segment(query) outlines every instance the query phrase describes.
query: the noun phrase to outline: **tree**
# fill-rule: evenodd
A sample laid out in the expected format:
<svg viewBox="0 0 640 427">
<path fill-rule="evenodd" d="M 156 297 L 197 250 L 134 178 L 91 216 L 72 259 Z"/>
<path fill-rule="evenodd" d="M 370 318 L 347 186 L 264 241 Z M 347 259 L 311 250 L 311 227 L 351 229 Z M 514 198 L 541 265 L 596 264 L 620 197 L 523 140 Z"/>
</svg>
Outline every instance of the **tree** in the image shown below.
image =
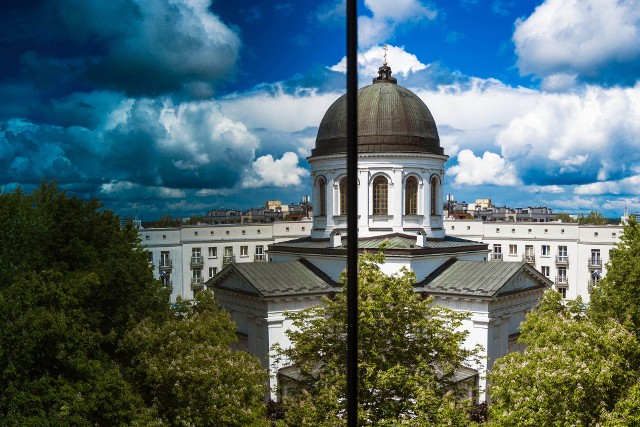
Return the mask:
<svg viewBox="0 0 640 427">
<path fill-rule="evenodd" d="M 193 425 L 243 425 L 262 408 L 262 369 L 256 370 L 256 361 L 245 353 L 232 353 L 228 345 L 235 337 L 233 323 L 207 301 L 196 307 L 181 303 L 179 317 L 170 307 L 168 294 L 154 277 L 145 250 L 141 247 L 137 231 L 130 226 L 121 228 L 117 217 L 95 200 L 83 201 L 68 196 L 54 183 L 44 183 L 30 195 L 19 191 L 0 195 L 0 220 L 4 227 L 0 235 L 0 417 L 3 425 L 183 425 L 188 421 Z M 152 386 L 162 387 L 168 394 L 150 398 Z M 167 382 L 171 379 L 181 384 L 167 390 Z M 139 339 L 136 347 L 126 340 Z"/>
<path fill-rule="evenodd" d="M 620 412 L 616 406 L 627 393 L 628 388 L 637 382 L 636 371 L 640 354 L 640 346 L 634 335 L 614 320 L 608 319 L 601 322 L 594 322 L 582 313 L 581 301 L 569 302 L 565 307 L 556 291 L 547 291 L 538 309 L 529 314 L 521 326 L 520 342 L 526 344 L 525 354 L 511 353 L 496 361 L 489 375 L 492 403 L 490 407 L 490 426 L 537 426 L 546 425 L 567 426 L 576 425 L 581 426 L 598 425 L 608 418 L 616 419 Z"/>
<path fill-rule="evenodd" d="M 211 292 L 207 291 L 198 294 L 194 305 L 180 304 L 179 316 L 159 324 L 148 318 L 127 333 L 120 350 L 133 361 L 125 373 L 138 385 L 147 404 L 152 407 L 164 424 L 180 426 L 249 426 L 266 425 L 266 409 L 263 399 L 265 395 L 267 375 L 257 359 L 244 352 L 233 352 L 229 343 L 236 342 L 235 327 L 229 315 L 218 306 Z"/>
<path fill-rule="evenodd" d="M 555 216 L 555 220 L 560 221 L 566 223 L 574 223 L 578 222 L 577 219 L 575 219 L 568 214 L 566 213 L 560 213 Z"/>
<path fill-rule="evenodd" d="M 466 361 L 474 357 L 477 353 L 461 348 L 467 333 L 460 331 L 461 322 L 466 316 L 441 307 L 433 306 L 431 299 L 424 299 L 414 290 L 415 274 L 406 270 L 395 276 L 387 276 L 379 269 L 385 258 L 380 254 L 374 255 L 364 254 L 359 261 L 358 299 L 359 303 L 359 358 L 358 365 L 359 387 L 359 425 L 391 426 L 404 425 L 469 425 L 468 411 L 470 403 L 457 398 L 453 376 L 455 371 Z M 337 426 L 345 424 L 346 354 L 346 280 L 343 275 L 344 288 L 332 299 L 326 299 L 323 306 L 312 308 L 289 314 L 295 327 L 286 333 L 293 344 L 289 349 L 277 349 L 278 354 L 299 370 L 300 383 L 291 390 L 293 396 L 285 401 L 287 425 Z"/>
<path fill-rule="evenodd" d="M 624 227 L 619 242 L 611 253 L 610 261 L 607 267 L 607 275 L 592 289 L 590 305 L 588 312 L 591 317 L 598 321 L 603 321 L 608 318 L 615 319 L 637 334 L 640 333 L 640 227 L 635 216 L 630 216 L 628 223 Z"/>
<path fill-rule="evenodd" d="M 610 223 L 603 215 L 596 211 L 592 211 L 586 216 L 582 215 L 584 214 L 579 214 L 578 219 L 578 223 L 582 224 L 603 225 Z"/>
</svg>

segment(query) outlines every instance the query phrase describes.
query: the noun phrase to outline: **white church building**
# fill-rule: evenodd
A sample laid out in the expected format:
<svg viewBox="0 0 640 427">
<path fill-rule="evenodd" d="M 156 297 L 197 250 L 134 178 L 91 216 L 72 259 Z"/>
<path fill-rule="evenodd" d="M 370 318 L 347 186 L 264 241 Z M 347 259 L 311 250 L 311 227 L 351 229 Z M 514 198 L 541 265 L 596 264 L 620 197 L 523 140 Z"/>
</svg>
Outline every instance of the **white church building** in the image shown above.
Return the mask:
<svg viewBox="0 0 640 427">
<path fill-rule="evenodd" d="M 486 382 L 484 375 L 496 359 L 518 348 L 519 325 L 552 282 L 525 262 L 503 263 L 488 262 L 489 249 L 488 244 L 445 235 L 442 207 L 445 155 L 441 146 L 435 121 L 426 105 L 418 96 L 398 84 L 385 62 L 371 85 L 361 88 L 358 93 L 358 252 L 375 251 L 383 244 L 386 261 L 382 268 L 385 273 L 392 274 L 405 267 L 416 273 L 415 291 L 434 297 L 434 303 L 469 314 L 463 326 L 469 333 L 465 346 L 471 348 L 479 344 L 484 348 L 482 365 L 468 366 L 478 372 L 481 401 L 485 396 Z M 313 192 L 313 224 L 310 236 L 268 245 L 269 263 L 230 263 L 206 283 L 236 323 L 241 347 L 258 357 L 267 370 L 275 363 L 270 349 L 276 344 L 286 347 L 291 344 L 284 333 L 293 326 L 286 313 L 322 303 L 322 297 L 337 292 L 339 276 L 346 266 L 346 215 L 350 198 L 346 190 L 346 96 L 342 96 L 330 106 L 320 124 L 315 146 L 309 159 Z M 270 385 L 275 386 L 275 374 Z"/>
</svg>

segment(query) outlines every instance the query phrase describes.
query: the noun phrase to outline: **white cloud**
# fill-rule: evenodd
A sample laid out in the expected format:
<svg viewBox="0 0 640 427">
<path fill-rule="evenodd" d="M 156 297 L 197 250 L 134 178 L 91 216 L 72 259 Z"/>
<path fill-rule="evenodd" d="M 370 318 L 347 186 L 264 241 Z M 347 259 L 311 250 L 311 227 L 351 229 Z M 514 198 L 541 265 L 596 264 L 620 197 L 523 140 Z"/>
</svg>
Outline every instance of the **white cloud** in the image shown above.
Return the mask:
<svg viewBox="0 0 640 427">
<path fill-rule="evenodd" d="M 489 152 L 485 152 L 482 157 L 476 157 L 471 150 L 465 149 L 460 152 L 457 158 L 458 164 L 447 169 L 447 173 L 453 176 L 455 185 L 489 185 L 512 186 L 521 184 L 520 180 L 518 179 L 512 166 L 506 163 L 505 159 L 494 153 Z"/>
<path fill-rule="evenodd" d="M 298 166 L 298 156 L 292 152 L 287 152 L 279 159 L 274 159 L 272 155 L 266 155 L 258 158 L 254 161 L 241 186 L 245 188 L 274 187 L 283 187 L 300 185 L 303 177 L 308 176 L 309 172 L 305 169 Z"/>
<path fill-rule="evenodd" d="M 600 205 L 596 199 L 592 198 L 582 198 L 578 196 L 575 196 L 570 199 L 565 198 L 557 199 L 552 201 L 548 201 L 544 204 L 548 205 L 552 205 L 557 208 L 569 210 L 574 212 L 580 210 L 598 210 L 600 207 Z"/>
<path fill-rule="evenodd" d="M 436 9 L 418 0 L 365 0 L 365 5 L 371 12 L 373 16 L 359 16 L 358 21 L 358 41 L 361 46 L 366 47 L 390 40 L 398 26 L 418 22 L 424 19 L 431 20 L 435 19 L 437 15 Z"/>
<path fill-rule="evenodd" d="M 293 132 L 301 130 L 307 127 L 317 127 L 327 109 L 343 93 L 327 93 L 319 94 L 315 91 L 303 91 L 293 95 L 286 93 L 276 85 L 274 93 L 263 92 L 255 92 L 224 98 L 219 101 L 224 115 L 246 124 L 251 128 L 265 128 L 278 131 Z"/>
<path fill-rule="evenodd" d="M 621 195 L 640 195 L 640 175 L 636 175 L 619 180 L 599 182 L 577 186 L 574 191 L 577 194 L 600 195 L 606 194 Z"/>
<path fill-rule="evenodd" d="M 640 4 L 639 0 L 546 0 L 526 19 L 516 21 L 516 28 L 513 38 L 518 56 L 518 66 L 522 74 L 534 74 L 544 79 L 543 85 L 549 88 L 564 88 L 571 84 L 577 75 L 590 80 L 606 79 L 609 72 L 619 75 L 620 71 L 632 67 L 630 78 L 637 79 L 638 63 L 640 56 Z"/>
<path fill-rule="evenodd" d="M 534 185 L 532 186 L 527 186 L 526 189 L 528 191 L 535 194 L 542 193 L 546 193 L 559 194 L 564 193 L 565 189 L 557 185 L 552 185 L 540 186 Z"/>
<path fill-rule="evenodd" d="M 146 186 L 131 182 L 125 181 L 113 181 L 109 183 L 102 184 L 100 190 L 101 196 L 107 199 L 116 200 L 152 199 L 159 198 L 164 199 L 171 198 L 181 198 L 186 196 L 184 190 L 154 186 Z"/>
<path fill-rule="evenodd" d="M 387 62 L 392 69 L 393 74 L 406 77 L 410 74 L 427 68 L 429 66 L 420 62 L 417 57 L 413 54 L 406 52 L 404 48 L 388 45 L 387 56 Z M 377 76 L 379 67 L 383 64 L 384 52 L 381 46 L 376 45 L 371 47 L 367 50 L 358 54 L 359 75 L 361 80 L 367 81 L 372 77 Z M 334 65 L 330 69 L 337 72 L 346 73 L 346 57 L 343 57 L 338 64 Z"/>
</svg>

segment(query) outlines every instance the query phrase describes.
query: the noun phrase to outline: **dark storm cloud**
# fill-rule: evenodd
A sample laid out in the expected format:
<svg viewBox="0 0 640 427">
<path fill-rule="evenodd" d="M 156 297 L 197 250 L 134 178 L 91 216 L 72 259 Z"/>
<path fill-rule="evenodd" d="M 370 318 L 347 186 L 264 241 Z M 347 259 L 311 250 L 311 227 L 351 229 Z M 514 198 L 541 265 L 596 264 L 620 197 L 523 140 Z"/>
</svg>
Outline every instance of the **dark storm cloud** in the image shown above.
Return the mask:
<svg viewBox="0 0 640 427">
<path fill-rule="evenodd" d="M 0 41 L 0 52 L 3 56 L 2 85 L 28 83 L 49 98 L 55 98 L 74 92 L 105 88 L 137 96 L 183 91 L 200 96 L 211 94 L 211 86 L 215 81 L 232 73 L 240 44 L 239 37 L 207 9 L 208 2 L 197 0 L 138 2 L 130 0 L 118 0 L 95 2 L 80 0 L 44 0 L 25 3 L 13 1 L 6 4 L 0 19 L 3 29 Z"/>
</svg>

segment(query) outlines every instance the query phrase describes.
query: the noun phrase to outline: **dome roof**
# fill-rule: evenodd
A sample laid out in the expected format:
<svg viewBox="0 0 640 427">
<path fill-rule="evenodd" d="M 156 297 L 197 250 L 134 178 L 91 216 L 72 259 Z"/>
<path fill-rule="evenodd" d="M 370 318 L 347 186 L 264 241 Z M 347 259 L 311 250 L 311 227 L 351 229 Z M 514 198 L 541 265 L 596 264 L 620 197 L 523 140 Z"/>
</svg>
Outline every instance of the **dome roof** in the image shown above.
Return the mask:
<svg viewBox="0 0 640 427">
<path fill-rule="evenodd" d="M 379 77 L 374 79 L 372 84 L 358 90 L 358 153 L 427 153 L 443 155 L 443 150 L 440 146 L 436 124 L 428 108 L 420 98 L 409 90 L 396 84 L 396 79 L 392 77 L 390 68 L 383 64 L 379 71 Z M 312 151 L 312 156 L 345 153 L 347 149 L 346 120 L 346 93 L 333 103 L 324 115 L 319 128 L 315 147 Z"/>
</svg>

